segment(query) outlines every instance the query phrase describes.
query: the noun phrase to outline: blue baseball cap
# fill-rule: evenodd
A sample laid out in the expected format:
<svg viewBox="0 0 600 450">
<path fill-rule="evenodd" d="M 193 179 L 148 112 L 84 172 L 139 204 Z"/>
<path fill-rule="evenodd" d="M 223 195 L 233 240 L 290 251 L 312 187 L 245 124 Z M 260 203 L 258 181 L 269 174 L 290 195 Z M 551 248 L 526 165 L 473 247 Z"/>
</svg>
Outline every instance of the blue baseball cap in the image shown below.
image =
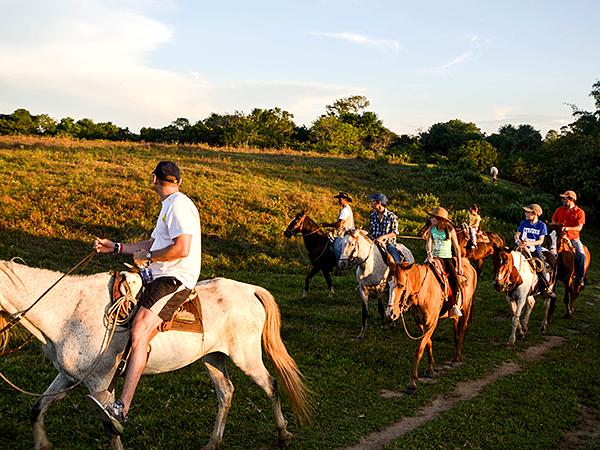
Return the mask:
<svg viewBox="0 0 600 450">
<path fill-rule="evenodd" d="M 388 198 L 382 193 L 376 193 L 368 196 L 368 199 L 375 201 L 381 202 L 384 206 L 386 206 L 388 202 Z"/>
<path fill-rule="evenodd" d="M 176 163 L 169 161 L 160 161 L 157 165 L 153 172 L 159 180 L 165 181 L 173 183 L 177 183 L 181 180 L 180 170 Z"/>
</svg>

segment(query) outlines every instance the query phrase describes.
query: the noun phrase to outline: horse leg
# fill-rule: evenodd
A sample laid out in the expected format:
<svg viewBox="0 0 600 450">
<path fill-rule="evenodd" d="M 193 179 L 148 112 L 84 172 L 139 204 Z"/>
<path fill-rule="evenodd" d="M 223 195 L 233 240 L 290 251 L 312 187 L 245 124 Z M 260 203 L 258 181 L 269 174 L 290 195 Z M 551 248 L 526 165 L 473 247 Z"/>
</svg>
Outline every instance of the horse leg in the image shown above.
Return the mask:
<svg viewBox="0 0 600 450">
<path fill-rule="evenodd" d="M 475 263 L 475 269 L 477 274 L 477 278 L 478 280 L 480 276 L 483 269 L 484 259 L 482 258 L 483 259 L 478 259 L 474 261 Z"/>
<path fill-rule="evenodd" d="M 43 396 L 36 401 L 31 410 L 30 417 L 33 428 L 34 447 L 36 450 L 45 449 L 50 449 L 52 446 L 47 437 L 44 427 L 44 417 L 49 407 L 67 396 L 67 392 L 53 393 L 65 390 L 72 386 L 74 382 L 70 380 L 67 376 L 59 372 L 57 376 L 45 391 Z"/>
<path fill-rule="evenodd" d="M 530 318 L 530 316 L 533 310 L 535 303 L 535 298 L 531 295 L 527 297 L 527 306 L 524 318 L 522 321 L 522 326 L 523 336 L 528 330 L 528 326 Z"/>
<path fill-rule="evenodd" d="M 389 326 L 386 326 L 385 313 L 385 307 L 383 301 L 383 295 L 385 291 L 381 292 L 378 292 L 377 295 L 378 307 L 378 311 L 380 316 L 381 324 L 381 328 L 384 329 L 389 329 Z"/>
<path fill-rule="evenodd" d="M 236 365 L 260 387 L 262 388 L 271 402 L 272 411 L 278 434 L 278 446 L 283 447 L 288 445 L 293 436 L 287 429 L 288 424 L 284 417 L 282 412 L 281 403 L 277 388 L 278 384 L 277 379 L 270 375 L 264 364 L 261 356 L 260 345 L 255 353 L 245 352 L 243 357 L 239 357 L 239 355 L 233 354 L 232 359 Z"/>
<path fill-rule="evenodd" d="M 572 280 L 570 280 L 565 284 L 564 295 L 564 299 L 563 299 L 565 306 L 565 315 L 564 317 L 568 319 L 572 318 L 571 302 L 572 290 L 571 286 L 572 284 Z"/>
<path fill-rule="evenodd" d="M 429 339 L 426 345 L 426 349 L 428 360 L 428 365 L 424 373 L 424 377 L 427 378 L 433 378 L 434 372 L 434 367 L 435 361 L 433 356 L 432 347 L 432 341 L 433 340 Z"/>
<path fill-rule="evenodd" d="M 330 271 L 326 268 L 323 268 L 322 270 L 329 292 L 329 297 L 331 297 L 335 295 L 335 291 L 331 277 Z"/>
<path fill-rule="evenodd" d="M 224 430 L 228 413 L 231 406 L 234 388 L 229 378 L 225 364 L 225 355 L 221 353 L 212 353 L 205 356 L 202 361 L 204 363 L 209 376 L 214 385 L 218 400 L 219 406 L 212 435 L 208 443 L 204 448 L 206 450 L 214 450 L 222 443 Z"/>
<path fill-rule="evenodd" d="M 368 308 L 369 294 L 367 290 L 359 286 L 358 291 L 361 301 L 362 305 L 361 316 L 361 330 L 359 334 L 356 339 L 360 340 L 363 339 L 366 331 L 368 320 Z"/>
<path fill-rule="evenodd" d="M 547 331 L 549 322 L 552 318 L 556 303 L 556 293 L 552 292 L 550 297 L 544 299 L 544 316 L 541 324 L 540 331 L 544 335 Z"/>
<path fill-rule="evenodd" d="M 507 300 L 511 308 L 512 314 L 512 325 L 511 334 L 508 343 L 509 346 L 514 346 L 516 341 L 516 335 L 518 329 L 520 335 L 524 334 L 521 329 L 520 317 L 524 303 L 521 299 L 514 300 L 509 296 L 507 296 Z"/>
<path fill-rule="evenodd" d="M 321 269 L 318 268 L 313 266 L 308 275 L 307 275 L 305 279 L 304 290 L 302 296 L 302 298 L 306 298 L 308 294 L 310 281 Z"/>
<path fill-rule="evenodd" d="M 406 392 L 410 394 L 415 393 L 417 389 L 418 373 L 418 368 L 423 355 L 426 348 L 431 341 L 431 337 L 435 329 L 437 322 L 437 316 L 432 324 L 426 323 L 425 326 L 426 331 L 417 348 L 415 355 L 415 359 L 413 368 L 410 377 L 409 383 L 406 388 Z"/>
</svg>

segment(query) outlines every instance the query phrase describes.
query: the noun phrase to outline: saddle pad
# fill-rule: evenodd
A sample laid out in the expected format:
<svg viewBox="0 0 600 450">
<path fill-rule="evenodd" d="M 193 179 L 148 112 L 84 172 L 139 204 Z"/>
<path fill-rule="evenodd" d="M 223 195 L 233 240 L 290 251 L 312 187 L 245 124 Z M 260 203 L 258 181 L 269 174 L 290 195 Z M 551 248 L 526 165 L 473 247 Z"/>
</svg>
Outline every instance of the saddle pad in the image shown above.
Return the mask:
<svg viewBox="0 0 600 450">
<path fill-rule="evenodd" d="M 202 312 L 200 300 L 196 290 L 193 290 L 188 298 L 177 310 L 170 321 L 164 321 L 159 325 L 158 330 L 160 332 L 170 331 L 168 330 L 191 332 L 202 333 L 204 332 L 202 319 Z"/>
</svg>

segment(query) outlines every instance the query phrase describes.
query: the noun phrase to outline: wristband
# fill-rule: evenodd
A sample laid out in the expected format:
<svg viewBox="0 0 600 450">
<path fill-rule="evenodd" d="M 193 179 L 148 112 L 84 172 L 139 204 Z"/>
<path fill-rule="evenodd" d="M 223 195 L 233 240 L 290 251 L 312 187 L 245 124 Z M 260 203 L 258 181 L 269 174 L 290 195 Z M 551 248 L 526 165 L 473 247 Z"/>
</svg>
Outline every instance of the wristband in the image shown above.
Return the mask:
<svg viewBox="0 0 600 450">
<path fill-rule="evenodd" d="M 122 244 L 117 242 L 114 245 L 113 253 L 117 254 L 121 254 L 122 252 Z"/>
</svg>

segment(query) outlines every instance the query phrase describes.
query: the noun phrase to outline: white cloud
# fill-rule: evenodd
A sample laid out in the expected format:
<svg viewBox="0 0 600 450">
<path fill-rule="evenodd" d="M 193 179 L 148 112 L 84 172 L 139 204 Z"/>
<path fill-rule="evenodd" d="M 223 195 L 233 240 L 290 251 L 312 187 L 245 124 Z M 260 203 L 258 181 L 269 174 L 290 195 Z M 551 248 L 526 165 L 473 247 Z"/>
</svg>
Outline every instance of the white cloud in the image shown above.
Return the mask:
<svg viewBox="0 0 600 450">
<path fill-rule="evenodd" d="M 467 34 L 463 37 L 468 41 L 468 48 L 442 65 L 436 67 L 422 68 L 421 71 L 423 72 L 441 75 L 447 75 L 450 68 L 464 64 L 478 59 L 481 53 L 483 46 L 491 43 L 491 39 L 486 38 L 482 41 L 479 35 L 475 34 Z"/>
<path fill-rule="evenodd" d="M 349 42 L 355 44 L 375 47 L 381 50 L 396 53 L 400 50 L 401 47 L 398 41 L 391 39 L 376 39 L 361 34 L 344 32 L 311 32 L 310 34 L 313 36 L 329 38 Z"/>
<path fill-rule="evenodd" d="M 19 107 L 25 107 L 35 114 L 47 113 L 56 118 L 71 116 L 76 118 L 89 117 L 96 121 L 111 121 L 136 131 L 142 126 L 164 126 L 177 117 L 187 117 L 193 121 L 205 118 L 212 112 L 231 112 L 235 109 L 281 106 L 306 121 L 324 112 L 325 102 L 360 90 L 354 87 L 311 83 L 270 81 L 254 82 L 235 80 L 214 82 L 203 75 L 202 70 L 186 73 L 152 67 L 149 62 L 152 52 L 174 39 L 174 32 L 170 27 L 145 15 L 141 10 L 159 7 L 155 1 L 133 0 L 91 0 L 84 2 L 69 0 L 50 2 L 39 0 L 23 0 L 12 5 L 4 5 L 0 21 L 0 112 L 10 112 Z M 289 109 L 298 106 L 299 110 Z"/>
</svg>

